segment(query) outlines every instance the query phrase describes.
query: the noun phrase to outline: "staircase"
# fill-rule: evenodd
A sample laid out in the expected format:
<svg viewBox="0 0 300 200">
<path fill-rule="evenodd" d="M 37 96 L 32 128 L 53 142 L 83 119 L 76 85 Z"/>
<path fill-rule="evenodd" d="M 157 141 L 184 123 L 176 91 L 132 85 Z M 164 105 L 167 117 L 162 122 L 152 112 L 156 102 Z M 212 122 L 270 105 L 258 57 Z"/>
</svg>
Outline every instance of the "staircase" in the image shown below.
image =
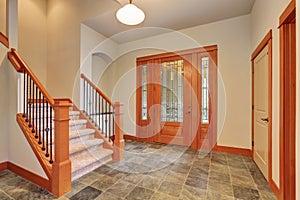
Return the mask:
<svg viewBox="0 0 300 200">
<path fill-rule="evenodd" d="M 70 141 L 70 158 L 72 162 L 72 180 L 75 180 L 85 174 L 95 169 L 104 164 L 112 159 L 113 150 L 109 149 L 103 148 L 104 140 L 95 137 L 95 134 L 97 134 L 94 129 L 87 128 L 87 120 L 80 118 L 80 112 L 71 110 L 69 111 L 70 121 L 69 125 L 70 127 L 70 131 L 69 135 Z"/>
<path fill-rule="evenodd" d="M 24 177 L 39 185 L 59 197 L 71 190 L 71 181 L 76 179 L 113 159 L 120 162 L 124 157 L 123 121 L 122 117 L 123 113 L 123 104 L 119 102 L 114 103 L 109 99 L 89 80 L 82 73 L 81 77 L 84 81 L 84 111 L 80 111 L 72 102 L 70 99 L 54 99 L 48 92 L 15 49 L 11 49 L 8 53 L 8 59 L 18 73 L 22 74 L 22 93 L 20 102 L 22 102 L 22 112 L 16 114 L 16 120 L 26 139 L 48 178 L 46 179 L 38 176 L 38 178 Z M 1 34 L 0 41 L 2 43 Z"/>
</svg>

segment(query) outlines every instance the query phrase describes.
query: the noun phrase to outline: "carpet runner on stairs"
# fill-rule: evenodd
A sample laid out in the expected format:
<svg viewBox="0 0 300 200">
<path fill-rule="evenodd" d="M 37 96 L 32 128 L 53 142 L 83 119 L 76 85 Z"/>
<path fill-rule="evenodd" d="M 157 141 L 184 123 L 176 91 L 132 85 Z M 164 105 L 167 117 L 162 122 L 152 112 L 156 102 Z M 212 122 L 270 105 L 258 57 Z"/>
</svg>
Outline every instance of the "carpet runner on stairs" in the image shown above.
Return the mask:
<svg viewBox="0 0 300 200">
<path fill-rule="evenodd" d="M 69 134 L 70 142 L 70 158 L 72 162 L 72 180 L 75 180 L 83 175 L 88 173 L 104 164 L 112 159 L 113 150 L 103 148 L 103 139 L 94 138 L 95 130 L 86 128 L 87 120 L 79 118 L 81 112 L 77 111 L 70 110 L 70 136 Z"/>
</svg>

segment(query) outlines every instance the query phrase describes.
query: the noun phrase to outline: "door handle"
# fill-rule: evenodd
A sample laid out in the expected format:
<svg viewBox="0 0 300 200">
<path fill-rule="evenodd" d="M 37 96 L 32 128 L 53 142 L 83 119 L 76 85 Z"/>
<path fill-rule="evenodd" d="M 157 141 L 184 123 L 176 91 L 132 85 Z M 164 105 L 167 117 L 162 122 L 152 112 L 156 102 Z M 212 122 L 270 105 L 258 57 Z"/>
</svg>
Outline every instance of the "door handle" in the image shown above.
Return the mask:
<svg viewBox="0 0 300 200">
<path fill-rule="evenodd" d="M 261 118 L 261 120 L 265 122 L 269 122 L 268 116 L 267 118 Z"/>
<path fill-rule="evenodd" d="M 187 113 L 190 114 L 191 112 L 191 105 L 188 105 L 188 109 Z"/>
</svg>

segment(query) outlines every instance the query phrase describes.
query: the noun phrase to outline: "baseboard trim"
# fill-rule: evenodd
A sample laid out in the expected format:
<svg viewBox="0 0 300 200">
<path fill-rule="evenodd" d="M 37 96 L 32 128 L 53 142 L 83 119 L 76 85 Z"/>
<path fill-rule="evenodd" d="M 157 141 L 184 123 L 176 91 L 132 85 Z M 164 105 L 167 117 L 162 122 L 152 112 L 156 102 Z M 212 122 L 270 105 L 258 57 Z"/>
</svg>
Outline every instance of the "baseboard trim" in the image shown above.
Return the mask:
<svg viewBox="0 0 300 200">
<path fill-rule="evenodd" d="M 138 141 L 138 138 L 135 136 L 129 135 L 125 135 L 122 137 L 126 140 L 129 140 Z"/>
<path fill-rule="evenodd" d="M 273 192 L 277 198 L 278 199 L 280 199 L 280 192 L 281 194 L 280 190 L 272 178 L 269 182 L 270 187 Z"/>
<path fill-rule="evenodd" d="M 249 149 L 237 148 L 233 147 L 221 146 L 216 145 L 213 149 L 213 151 L 218 152 L 222 152 L 234 154 L 242 155 L 251 157 L 252 155 L 252 151 Z"/>
<path fill-rule="evenodd" d="M 20 176 L 30 181 L 35 184 L 40 186 L 45 189 L 49 191 L 51 191 L 51 181 L 40 176 L 21 167 L 13 163 L 9 162 L 2 162 L 4 163 L 0 163 L 0 171 L 6 170 L 6 169 L 11 171 Z"/>
<path fill-rule="evenodd" d="M 0 163 L 0 172 L 4 170 L 8 169 L 8 162 L 2 162 L 4 163 Z"/>
</svg>

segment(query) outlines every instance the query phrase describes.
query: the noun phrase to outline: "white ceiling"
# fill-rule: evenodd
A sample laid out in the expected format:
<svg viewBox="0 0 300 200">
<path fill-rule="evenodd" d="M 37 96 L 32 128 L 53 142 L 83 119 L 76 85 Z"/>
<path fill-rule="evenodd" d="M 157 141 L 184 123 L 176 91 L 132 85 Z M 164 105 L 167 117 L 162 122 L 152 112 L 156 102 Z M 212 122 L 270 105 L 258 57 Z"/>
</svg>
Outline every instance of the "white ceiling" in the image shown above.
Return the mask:
<svg viewBox="0 0 300 200">
<path fill-rule="evenodd" d="M 146 16 L 145 20 L 142 24 L 135 26 L 126 26 L 117 21 L 115 14 L 118 9 L 129 1 L 125 0 L 113 0 L 110 2 L 115 5 L 115 9 L 105 12 L 94 18 L 84 21 L 85 24 L 105 36 L 110 37 L 118 33 L 138 28 L 147 27 L 159 27 L 174 30 L 178 30 L 182 29 L 214 22 L 221 20 L 248 14 L 251 12 L 255 0 L 135 0 L 132 2 L 144 11 Z M 116 42 L 121 43 L 127 42 L 163 33 L 167 30 L 159 29 L 162 31 L 130 31 L 131 35 L 127 35 L 125 38 L 123 33 L 113 38 Z M 118 1 L 119 4 L 115 3 Z"/>
</svg>

